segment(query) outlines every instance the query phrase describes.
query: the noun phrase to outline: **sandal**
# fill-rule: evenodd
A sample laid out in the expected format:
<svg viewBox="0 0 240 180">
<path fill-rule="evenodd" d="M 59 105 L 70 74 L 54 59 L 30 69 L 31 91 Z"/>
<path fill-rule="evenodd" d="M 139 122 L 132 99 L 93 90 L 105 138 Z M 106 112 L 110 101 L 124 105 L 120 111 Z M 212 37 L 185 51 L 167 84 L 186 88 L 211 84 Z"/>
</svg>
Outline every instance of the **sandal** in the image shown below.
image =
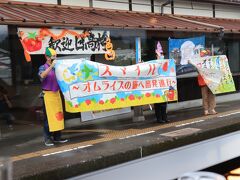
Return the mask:
<svg viewBox="0 0 240 180">
<path fill-rule="evenodd" d="M 209 114 L 214 115 L 218 113 L 214 110 L 212 110 Z"/>
<path fill-rule="evenodd" d="M 206 116 L 210 114 L 209 113 L 206 109 L 204 112 L 205 117 Z"/>
</svg>

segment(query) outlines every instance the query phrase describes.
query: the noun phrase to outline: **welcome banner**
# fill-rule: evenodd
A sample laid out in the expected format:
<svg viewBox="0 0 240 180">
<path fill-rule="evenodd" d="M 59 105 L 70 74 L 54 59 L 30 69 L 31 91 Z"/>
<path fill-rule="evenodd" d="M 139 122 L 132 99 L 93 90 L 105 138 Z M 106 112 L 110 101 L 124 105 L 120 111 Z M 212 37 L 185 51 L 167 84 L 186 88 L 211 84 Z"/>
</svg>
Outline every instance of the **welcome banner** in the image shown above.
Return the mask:
<svg viewBox="0 0 240 180">
<path fill-rule="evenodd" d="M 18 30 L 18 35 L 21 43 L 23 47 L 25 56 L 27 61 L 31 60 L 30 54 L 45 54 L 45 48 L 48 47 L 52 48 L 56 50 L 57 54 L 96 54 L 115 53 L 112 49 L 113 46 L 110 39 L 110 31 L 98 31 L 92 30 L 94 31 L 80 30 L 60 29 L 38 28 L 23 28 L 19 27 Z"/>
<path fill-rule="evenodd" d="M 217 94 L 235 91 L 235 85 L 232 76 L 229 66 L 227 57 L 225 55 L 222 55 L 218 56 L 209 56 L 192 60 L 191 63 L 192 64 L 197 68 L 199 72 L 202 76 L 207 85 L 213 93 L 213 94 Z"/>
<path fill-rule="evenodd" d="M 93 111 L 126 107 L 143 105 L 147 104 L 164 102 L 177 100 L 177 85 L 175 68 L 175 64 L 174 60 L 156 60 L 129 66 L 112 66 L 94 62 L 83 59 L 70 59 L 68 60 L 57 60 L 56 67 L 56 73 L 57 79 L 64 96 L 66 104 L 66 111 L 71 112 L 78 112 Z"/>
</svg>

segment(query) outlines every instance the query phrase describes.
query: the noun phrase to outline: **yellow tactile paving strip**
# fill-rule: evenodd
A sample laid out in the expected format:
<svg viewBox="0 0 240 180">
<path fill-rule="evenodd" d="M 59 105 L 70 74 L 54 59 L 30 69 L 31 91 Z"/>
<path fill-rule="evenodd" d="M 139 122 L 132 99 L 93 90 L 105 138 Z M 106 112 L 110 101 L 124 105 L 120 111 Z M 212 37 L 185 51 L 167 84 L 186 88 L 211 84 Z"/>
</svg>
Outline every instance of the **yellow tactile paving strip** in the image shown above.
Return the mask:
<svg viewBox="0 0 240 180">
<path fill-rule="evenodd" d="M 201 120 L 210 120 L 214 119 L 211 117 L 215 117 L 228 114 L 240 112 L 239 108 L 238 110 L 229 111 L 222 113 L 221 113 L 214 115 L 195 118 L 180 121 L 164 124 L 158 124 L 160 125 L 155 124 L 151 127 L 140 129 L 136 129 L 116 130 L 101 129 L 81 130 L 65 130 L 64 132 L 72 133 L 77 132 L 97 132 L 102 133 L 100 136 L 101 138 L 90 140 L 85 141 L 83 142 L 66 145 L 58 147 L 55 147 L 30 153 L 15 156 L 11 157 L 12 161 L 18 161 L 32 158 L 42 156 L 45 154 L 49 154 L 53 153 L 57 151 L 63 151 L 67 149 L 71 149 L 83 146 L 89 145 L 93 145 L 99 143 L 105 142 L 117 139 L 124 138 L 128 136 L 144 133 L 152 131 L 156 131 L 162 129 L 173 127 L 183 124 L 185 124 Z"/>
</svg>

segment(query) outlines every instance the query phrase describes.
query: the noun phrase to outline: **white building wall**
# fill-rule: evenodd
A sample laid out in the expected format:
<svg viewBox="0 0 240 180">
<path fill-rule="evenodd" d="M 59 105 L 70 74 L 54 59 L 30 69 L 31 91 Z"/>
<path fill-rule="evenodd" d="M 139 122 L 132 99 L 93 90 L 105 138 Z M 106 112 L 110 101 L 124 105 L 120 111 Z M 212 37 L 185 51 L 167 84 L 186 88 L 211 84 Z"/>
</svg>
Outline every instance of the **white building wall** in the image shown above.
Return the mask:
<svg viewBox="0 0 240 180">
<path fill-rule="evenodd" d="M 185 2 L 181 2 L 175 1 L 174 4 L 174 14 L 187 15 L 204 16 L 211 17 L 213 16 L 212 5 L 213 4 L 203 3 L 197 3 Z"/>
<path fill-rule="evenodd" d="M 216 17 L 225 18 L 229 18 L 240 19 L 240 6 L 233 6 L 223 5 L 225 6 L 216 5 Z"/>
<path fill-rule="evenodd" d="M 151 12 L 151 1 L 149 0 L 132 0 L 132 10 L 135 11 L 147 12 Z"/>
<path fill-rule="evenodd" d="M 11 0 L 14 1 L 27 2 L 31 2 L 40 3 L 53 4 L 57 4 L 57 0 Z"/>
<path fill-rule="evenodd" d="M 165 0 L 161 0 L 157 1 L 155 0 L 154 5 L 154 12 L 157 13 L 161 13 L 161 5 L 166 2 Z M 171 7 L 168 3 L 168 5 L 164 6 L 163 11 L 163 13 L 168 14 L 172 13 L 171 12 Z"/>
<path fill-rule="evenodd" d="M 89 7 L 89 0 L 61 0 L 62 5 L 76 6 L 80 6 Z"/>
<path fill-rule="evenodd" d="M 103 8 L 108 9 L 116 9 L 125 10 L 129 10 L 129 7 L 128 0 L 113 0 L 109 1 L 103 0 L 93 0 L 93 7 Z"/>
<path fill-rule="evenodd" d="M 210 3 L 201 3 L 201 1 L 197 2 L 183 1 L 176 1 L 178 0 L 174 1 L 174 12 L 175 14 L 184 15 L 191 15 L 202 16 L 213 17 L 213 13 L 212 4 Z M 110 9 L 129 10 L 129 0 L 92 0 L 93 4 L 93 7 Z M 240 6 L 222 5 L 216 5 L 215 8 L 215 15 L 216 17 L 225 18 L 235 18 L 240 19 Z M 132 10 L 134 11 L 147 12 L 151 12 L 151 0 L 132 0 Z M 81 6 L 88 7 L 90 6 L 89 1 L 90 0 L 61 0 L 62 4 L 64 5 Z M 19 1 L 32 2 L 52 4 L 57 4 L 57 0 L 11 0 L 14 1 Z M 156 13 L 160 13 L 161 11 L 161 5 L 167 1 L 165 0 L 154 0 L 154 12 Z M 164 6 L 164 13 L 166 14 L 170 14 L 171 12 L 171 8 L 169 3 L 168 5 Z"/>
</svg>

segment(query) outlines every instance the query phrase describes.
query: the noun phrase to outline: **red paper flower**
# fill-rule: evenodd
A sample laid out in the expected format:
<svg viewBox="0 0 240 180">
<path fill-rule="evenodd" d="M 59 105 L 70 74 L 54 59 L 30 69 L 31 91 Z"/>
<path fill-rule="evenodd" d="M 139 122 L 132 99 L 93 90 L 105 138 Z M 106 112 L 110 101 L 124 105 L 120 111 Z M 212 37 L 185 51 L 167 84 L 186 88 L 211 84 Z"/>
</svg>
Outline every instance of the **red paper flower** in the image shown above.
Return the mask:
<svg viewBox="0 0 240 180">
<path fill-rule="evenodd" d="M 91 100 L 87 99 L 89 100 L 85 100 L 85 102 L 88 106 L 89 105 L 91 104 Z"/>
<path fill-rule="evenodd" d="M 104 104 L 104 102 L 105 101 L 101 100 L 100 99 L 99 104 L 103 105 L 101 104 Z"/>
<path fill-rule="evenodd" d="M 150 93 L 146 93 L 145 95 L 146 97 L 150 97 L 152 95 Z"/>
<path fill-rule="evenodd" d="M 130 99 L 128 100 L 134 100 L 135 99 L 134 95 L 131 94 L 128 98 Z"/>
<path fill-rule="evenodd" d="M 114 104 L 116 100 L 116 98 L 111 98 L 110 101 L 110 103 Z"/>
</svg>

